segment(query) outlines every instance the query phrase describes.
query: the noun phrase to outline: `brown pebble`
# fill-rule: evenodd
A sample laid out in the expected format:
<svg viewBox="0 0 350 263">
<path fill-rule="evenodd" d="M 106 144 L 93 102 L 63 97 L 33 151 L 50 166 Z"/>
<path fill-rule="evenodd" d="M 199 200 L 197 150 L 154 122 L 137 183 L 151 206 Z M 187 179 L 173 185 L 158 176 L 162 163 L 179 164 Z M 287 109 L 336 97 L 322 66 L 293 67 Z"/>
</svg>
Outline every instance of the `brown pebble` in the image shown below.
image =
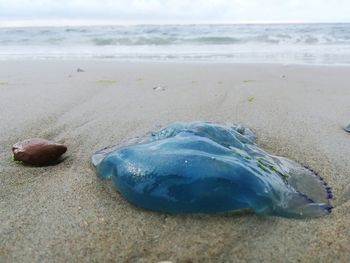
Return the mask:
<svg viewBox="0 0 350 263">
<path fill-rule="evenodd" d="M 28 139 L 17 143 L 13 145 L 12 150 L 14 155 L 14 159 L 18 161 L 22 161 L 28 164 L 35 165 L 44 165 L 52 163 L 58 160 L 59 157 L 67 151 L 67 147 L 65 145 L 56 143 L 45 139 L 35 138 L 31 138 L 33 139 Z"/>
</svg>

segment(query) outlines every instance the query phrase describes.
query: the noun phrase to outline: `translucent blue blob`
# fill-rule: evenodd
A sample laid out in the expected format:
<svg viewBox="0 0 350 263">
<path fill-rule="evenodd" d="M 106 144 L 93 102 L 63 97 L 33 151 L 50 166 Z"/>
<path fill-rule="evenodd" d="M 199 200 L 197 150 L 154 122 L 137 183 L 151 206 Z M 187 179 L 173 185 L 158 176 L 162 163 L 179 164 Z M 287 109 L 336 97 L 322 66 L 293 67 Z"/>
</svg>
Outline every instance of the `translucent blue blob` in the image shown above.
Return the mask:
<svg viewBox="0 0 350 263">
<path fill-rule="evenodd" d="M 259 147 L 255 142 L 255 136 L 250 130 L 238 125 L 228 126 L 205 122 L 194 122 L 190 123 L 174 123 L 162 129 L 135 140 L 129 146 L 115 146 L 103 149 L 93 155 L 92 160 L 100 177 L 111 178 L 118 191 L 130 202 L 142 208 L 169 213 L 215 213 L 246 210 L 250 210 L 256 213 L 298 218 L 317 217 L 329 214 L 332 208 L 329 201 L 332 196 L 331 190 L 320 176 L 311 170 L 295 162 L 285 158 L 271 155 Z"/>
</svg>

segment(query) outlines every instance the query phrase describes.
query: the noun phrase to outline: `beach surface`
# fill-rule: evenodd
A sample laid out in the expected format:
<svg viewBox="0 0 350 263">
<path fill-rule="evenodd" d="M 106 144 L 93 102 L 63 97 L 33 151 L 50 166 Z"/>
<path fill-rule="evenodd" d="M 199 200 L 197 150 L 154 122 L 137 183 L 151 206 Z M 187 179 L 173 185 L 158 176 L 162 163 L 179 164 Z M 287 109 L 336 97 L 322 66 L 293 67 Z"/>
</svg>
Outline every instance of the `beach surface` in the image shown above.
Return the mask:
<svg viewBox="0 0 350 263">
<path fill-rule="evenodd" d="M 1 61 L 0 69 L 0 262 L 155 262 L 168 260 L 178 262 L 349 262 L 350 256 L 350 134 L 341 128 L 350 123 L 350 90 L 349 86 L 350 66 L 318 66 L 251 64 L 125 62 L 103 61 Z M 287 157 L 308 165 L 321 174 L 333 189 L 333 213 L 323 218 L 298 220 L 250 214 L 226 215 L 169 215 L 146 211 L 129 204 L 119 195 L 110 182 L 98 179 L 90 160 L 94 152 L 106 146 L 125 142 L 129 139 L 175 121 L 193 121 L 197 120 L 230 123 L 240 123 L 256 132 L 258 143 L 271 153 Z M 27 167 L 13 161 L 11 147 L 15 142 L 32 137 L 40 137 L 66 144 L 68 148 L 64 161 L 55 166 L 43 167 Z M 77 72 L 78 67 L 85 72 Z"/>
</svg>

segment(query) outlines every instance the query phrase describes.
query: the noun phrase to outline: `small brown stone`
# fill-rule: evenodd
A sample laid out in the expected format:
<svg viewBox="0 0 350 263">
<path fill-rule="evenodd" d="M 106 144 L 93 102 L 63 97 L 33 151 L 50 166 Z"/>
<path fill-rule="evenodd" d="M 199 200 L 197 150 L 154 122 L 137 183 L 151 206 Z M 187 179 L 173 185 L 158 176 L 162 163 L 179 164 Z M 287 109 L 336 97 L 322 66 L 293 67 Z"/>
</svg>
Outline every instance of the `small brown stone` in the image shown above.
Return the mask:
<svg viewBox="0 0 350 263">
<path fill-rule="evenodd" d="M 56 143 L 48 140 L 37 138 L 33 138 L 31 139 L 25 140 L 17 143 L 13 145 L 12 150 L 14 155 L 14 159 L 18 161 L 22 161 L 28 164 L 35 165 L 44 165 L 52 163 L 58 160 L 59 157 L 67 151 L 67 147 L 65 145 Z"/>
</svg>

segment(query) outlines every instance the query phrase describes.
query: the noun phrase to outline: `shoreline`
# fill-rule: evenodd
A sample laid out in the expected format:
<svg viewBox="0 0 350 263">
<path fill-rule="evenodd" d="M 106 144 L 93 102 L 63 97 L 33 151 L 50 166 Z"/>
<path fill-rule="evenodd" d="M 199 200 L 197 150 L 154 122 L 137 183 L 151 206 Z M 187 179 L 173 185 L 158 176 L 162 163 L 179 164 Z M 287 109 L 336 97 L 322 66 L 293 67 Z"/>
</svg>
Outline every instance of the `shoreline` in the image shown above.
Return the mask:
<svg viewBox="0 0 350 263">
<path fill-rule="evenodd" d="M 347 245 L 350 241 L 349 223 L 350 199 L 350 135 L 340 128 L 350 122 L 350 92 L 347 80 L 350 73 L 350 66 L 332 66 L 261 64 L 142 62 L 127 62 L 83 60 L 65 61 L 56 60 L 34 61 L 10 61 L 0 64 L 0 81 L 8 84 L 0 85 L 1 150 L 0 155 L 0 203 L 1 261 L 65 260 L 78 261 L 87 258 L 98 261 L 107 260 L 128 261 L 222 261 L 232 258 L 242 261 L 260 260 L 266 262 L 278 259 L 307 262 L 336 259 L 346 262 L 350 257 Z M 127 203 L 109 184 L 98 179 L 90 161 L 92 153 L 106 146 L 118 143 L 175 121 L 189 121 L 202 120 L 221 122 L 238 122 L 254 130 L 258 144 L 268 151 L 307 164 L 322 175 L 333 189 L 335 207 L 331 216 L 310 220 L 298 220 L 250 215 L 226 216 L 165 215 L 139 209 Z M 68 146 L 67 159 L 56 166 L 40 168 L 21 166 L 11 161 L 11 147 L 15 142 L 30 137 L 42 137 L 64 143 Z M 159 85 L 166 90 L 154 90 Z M 79 67 L 85 72 L 76 72 Z"/>
<path fill-rule="evenodd" d="M 93 58 L 89 57 L 83 58 L 59 58 L 53 57 L 51 58 L 19 58 L 21 59 L 13 58 L 9 59 L 9 58 L 0 59 L 1 62 L 16 63 L 26 62 L 41 63 L 49 63 L 47 62 L 56 63 L 61 63 L 59 62 L 68 63 L 66 62 L 74 63 L 99 62 L 103 63 L 126 64 L 171 64 L 200 65 L 204 64 L 209 65 L 213 64 L 216 65 L 233 65 L 237 66 L 242 65 L 249 66 L 273 66 L 290 67 L 288 66 L 297 67 L 339 67 L 343 68 L 346 67 L 350 67 L 350 64 L 346 63 L 312 63 L 302 62 L 299 63 L 293 62 L 238 62 L 240 61 L 235 62 L 215 60 L 192 61 L 190 60 L 151 60 L 147 59 L 141 60 L 132 60 L 113 58 L 103 58 L 99 57 Z"/>
</svg>

